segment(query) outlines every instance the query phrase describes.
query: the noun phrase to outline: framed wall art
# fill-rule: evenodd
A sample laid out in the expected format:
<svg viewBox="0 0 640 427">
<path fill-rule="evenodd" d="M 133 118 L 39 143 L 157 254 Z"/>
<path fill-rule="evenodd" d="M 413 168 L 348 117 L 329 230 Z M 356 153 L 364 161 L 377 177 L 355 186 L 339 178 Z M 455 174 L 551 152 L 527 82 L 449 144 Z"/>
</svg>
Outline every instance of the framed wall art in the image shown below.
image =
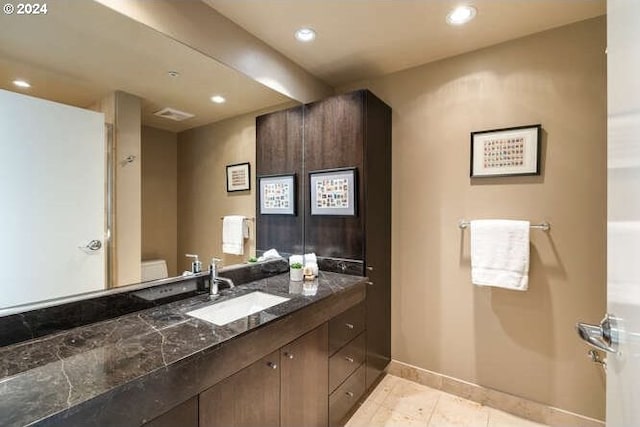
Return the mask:
<svg viewBox="0 0 640 427">
<path fill-rule="evenodd" d="M 258 177 L 259 198 L 260 214 L 267 215 L 279 214 L 282 215 L 296 215 L 296 181 L 294 173 L 285 175 L 275 175 Z"/>
<path fill-rule="evenodd" d="M 474 132 L 471 133 L 471 147 L 470 174 L 471 178 L 533 175 L 540 175 L 541 134 L 541 124 L 533 125 Z"/>
<path fill-rule="evenodd" d="M 357 193 L 356 168 L 345 168 L 310 172 L 310 187 L 311 215 L 356 216 L 356 211 Z"/>
<path fill-rule="evenodd" d="M 226 178 L 227 192 L 243 191 L 250 190 L 250 163 L 246 162 L 226 166 Z"/>
</svg>

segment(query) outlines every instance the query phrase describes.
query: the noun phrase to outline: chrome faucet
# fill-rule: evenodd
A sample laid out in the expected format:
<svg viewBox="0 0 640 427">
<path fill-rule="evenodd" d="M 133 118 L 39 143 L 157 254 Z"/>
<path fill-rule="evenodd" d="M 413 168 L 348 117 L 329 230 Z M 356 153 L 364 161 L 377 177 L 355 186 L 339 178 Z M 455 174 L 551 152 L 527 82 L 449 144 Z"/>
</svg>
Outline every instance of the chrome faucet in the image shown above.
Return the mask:
<svg viewBox="0 0 640 427">
<path fill-rule="evenodd" d="M 212 258 L 209 270 L 210 274 L 210 295 L 217 295 L 219 290 L 219 286 L 218 286 L 220 282 L 224 283 L 230 288 L 234 288 L 234 284 L 231 279 L 222 277 L 218 277 L 218 268 L 217 263 L 221 261 L 220 259 L 216 258 Z"/>
</svg>

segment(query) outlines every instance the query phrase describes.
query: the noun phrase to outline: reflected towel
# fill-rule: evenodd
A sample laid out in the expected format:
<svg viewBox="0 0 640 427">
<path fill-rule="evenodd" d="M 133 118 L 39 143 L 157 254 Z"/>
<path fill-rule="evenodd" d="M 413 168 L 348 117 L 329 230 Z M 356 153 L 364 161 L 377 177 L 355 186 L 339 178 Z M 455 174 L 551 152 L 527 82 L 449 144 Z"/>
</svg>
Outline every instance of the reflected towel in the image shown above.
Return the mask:
<svg viewBox="0 0 640 427">
<path fill-rule="evenodd" d="M 316 263 L 317 263 L 317 258 L 315 253 L 306 253 L 308 254 L 304 254 L 304 260 L 305 264 L 309 262 Z"/>
<path fill-rule="evenodd" d="M 529 256 L 530 258 L 529 241 L 530 222 L 526 221 L 500 220 L 476 220 L 470 222 L 471 244 L 471 251 L 472 283 L 481 286 L 492 286 L 521 291 L 527 290 L 528 286 Z"/>
<path fill-rule="evenodd" d="M 235 216 L 225 216 L 223 219 L 222 244 L 222 249 L 223 253 L 235 255 L 243 255 L 244 251 L 244 241 L 246 233 L 245 228 L 246 217 L 234 215 Z"/>
</svg>

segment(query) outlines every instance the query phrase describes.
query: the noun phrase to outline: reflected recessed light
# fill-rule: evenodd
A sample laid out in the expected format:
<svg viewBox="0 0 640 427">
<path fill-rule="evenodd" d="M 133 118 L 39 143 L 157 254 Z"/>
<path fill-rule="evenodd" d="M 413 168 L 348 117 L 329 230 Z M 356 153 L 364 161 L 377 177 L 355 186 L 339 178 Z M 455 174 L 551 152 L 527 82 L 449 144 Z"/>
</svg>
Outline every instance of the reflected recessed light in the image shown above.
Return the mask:
<svg viewBox="0 0 640 427">
<path fill-rule="evenodd" d="M 171 77 L 179 77 L 180 73 L 176 71 L 170 70 L 169 72 L 168 70 L 168 75 Z"/>
<path fill-rule="evenodd" d="M 299 28 L 295 33 L 295 38 L 299 41 L 304 42 L 308 42 L 313 41 L 316 37 L 316 33 L 313 29 L 309 28 Z"/>
<path fill-rule="evenodd" d="M 225 98 L 219 95 L 215 95 L 210 98 L 212 102 L 219 104 L 223 103 L 227 100 Z"/>
<path fill-rule="evenodd" d="M 462 25 L 472 20 L 476 16 L 477 10 L 473 6 L 465 5 L 463 6 L 459 6 L 449 12 L 446 18 L 447 23 L 451 25 Z"/>
<path fill-rule="evenodd" d="M 27 81 L 21 80 L 14 80 L 13 83 L 14 85 L 19 87 L 22 88 L 30 88 L 31 86 Z"/>
</svg>

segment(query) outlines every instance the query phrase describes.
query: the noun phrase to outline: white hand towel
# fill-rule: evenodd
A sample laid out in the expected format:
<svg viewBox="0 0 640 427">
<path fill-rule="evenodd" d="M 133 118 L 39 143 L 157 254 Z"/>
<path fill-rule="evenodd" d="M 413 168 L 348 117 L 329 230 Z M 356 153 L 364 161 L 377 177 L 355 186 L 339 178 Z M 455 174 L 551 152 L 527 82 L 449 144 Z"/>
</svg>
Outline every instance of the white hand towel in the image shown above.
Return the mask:
<svg viewBox="0 0 640 427">
<path fill-rule="evenodd" d="M 315 253 L 306 253 L 308 254 L 304 254 L 304 260 L 305 264 L 309 262 L 316 263 L 317 263 L 317 258 Z"/>
<path fill-rule="evenodd" d="M 529 239 L 530 223 L 526 221 L 500 220 L 476 220 L 470 222 L 471 248 L 472 283 L 481 286 L 494 286 L 514 290 L 525 291 L 528 287 L 528 280 L 530 245 Z"/>
<path fill-rule="evenodd" d="M 245 233 L 244 231 L 246 218 L 242 216 L 233 215 L 235 216 L 225 216 L 223 219 L 222 244 L 222 249 L 223 253 L 235 255 L 243 255 L 244 251 L 244 237 Z"/>
</svg>

